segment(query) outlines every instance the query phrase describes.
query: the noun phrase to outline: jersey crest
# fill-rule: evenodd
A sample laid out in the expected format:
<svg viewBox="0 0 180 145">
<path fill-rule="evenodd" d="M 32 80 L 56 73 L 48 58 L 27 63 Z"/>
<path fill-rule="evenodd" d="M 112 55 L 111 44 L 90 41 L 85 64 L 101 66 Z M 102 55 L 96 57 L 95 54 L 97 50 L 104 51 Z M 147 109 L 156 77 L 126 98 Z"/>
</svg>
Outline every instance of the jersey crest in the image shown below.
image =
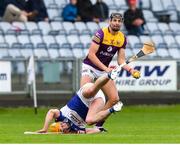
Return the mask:
<svg viewBox="0 0 180 145">
<path fill-rule="evenodd" d="M 111 47 L 113 46 L 109 46 L 107 49 L 108 52 L 111 52 L 113 48 Z"/>
</svg>

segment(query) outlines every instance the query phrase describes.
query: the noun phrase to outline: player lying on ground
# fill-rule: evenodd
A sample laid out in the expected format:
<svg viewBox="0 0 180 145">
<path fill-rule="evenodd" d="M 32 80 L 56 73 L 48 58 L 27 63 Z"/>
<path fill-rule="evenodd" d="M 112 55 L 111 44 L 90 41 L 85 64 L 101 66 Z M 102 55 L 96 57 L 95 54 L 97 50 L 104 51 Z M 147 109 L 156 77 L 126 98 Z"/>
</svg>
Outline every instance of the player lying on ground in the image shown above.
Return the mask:
<svg viewBox="0 0 180 145">
<path fill-rule="evenodd" d="M 50 122 L 51 122 L 54 118 L 56 122 L 61 122 L 56 124 L 54 124 L 50 127 L 52 128 L 54 127 L 56 131 L 60 131 L 63 133 L 88 133 L 86 134 L 94 133 L 98 133 L 104 131 L 104 129 L 102 128 L 86 128 L 86 125 L 92 125 L 98 122 L 99 121 L 106 119 L 110 114 L 121 110 L 123 104 L 120 101 L 111 108 L 102 111 L 103 106 L 104 108 L 105 102 L 105 98 L 102 91 L 100 89 L 110 80 L 112 80 L 116 78 L 117 72 L 115 72 L 111 71 L 113 72 L 111 72 L 100 77 L 94 82 L 96 83 L 88 83 L 82 86 L 79 90 L 76 95 L 74 95 L 68 103 L 63 107 L 60 110 L 56 109 L 50 109 L 47 114 L 45 120 L 44 125 L 42 129 L 37 131 L 37 133 L 46 133 L 48 130 Z"/>
</svg>

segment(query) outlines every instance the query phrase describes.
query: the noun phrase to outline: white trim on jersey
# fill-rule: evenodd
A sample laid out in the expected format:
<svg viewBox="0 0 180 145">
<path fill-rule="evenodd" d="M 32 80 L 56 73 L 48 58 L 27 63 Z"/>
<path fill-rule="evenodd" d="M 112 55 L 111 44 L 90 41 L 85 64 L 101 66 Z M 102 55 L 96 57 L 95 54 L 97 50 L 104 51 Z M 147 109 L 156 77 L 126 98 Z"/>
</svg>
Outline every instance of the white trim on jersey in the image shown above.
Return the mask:
<svg viewBox="0 0 180 145">
<path fill-rule="evenodd" d="M 59 110 L 63 113 L 61 114 L 66 117 L 74 123 L 72 124 L 74 124 L 80 128 L 85 128 L 86 127 L 86 123 L 80 116 L 77 112 L 71 109 L 66 105 L 67 106 L 65 106 Z"/>
</svg>

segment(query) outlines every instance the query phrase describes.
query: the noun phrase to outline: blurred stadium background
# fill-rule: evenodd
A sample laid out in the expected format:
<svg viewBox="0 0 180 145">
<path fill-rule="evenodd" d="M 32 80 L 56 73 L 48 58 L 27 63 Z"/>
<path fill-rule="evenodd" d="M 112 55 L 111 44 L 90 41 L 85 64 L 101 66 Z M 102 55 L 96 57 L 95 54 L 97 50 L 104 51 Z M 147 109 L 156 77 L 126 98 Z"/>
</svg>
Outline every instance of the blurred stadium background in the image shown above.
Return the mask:
<svg viewBox="0 0 180 145">
<path fill-rule="evenodd" d="M 103 134 L 91 136 L 70 136 L 62 135 L 62 137 L 56 136 L 46 136 L 45 138 L 41 136 L 24 136 L 23 132 L 27 130 L 36 130 L 40 128 L 42 124 L 44 116 L 50 106 L 54 106 L 59 107 L 66 103 L 73 94 L 79 87 L 81 65 L 82 59 L 86 56 L 91 39 L 91 37 L 97 29 L 108 24 L 105 22 L 98 23 L 92 22 L 77 22 L 73 23 L 67 22 L 63 22 L 59 14 L 68 2 L 68 0 L 44 0 L 50 20 L 50 22 L 29 22 L 25 23 L 17 22 L 9 23 L 0 21 L 0 113 L 1 117 L 0 124 L 0 142 L 5 143 L 10 142 L 31 143 L 55 143 L 59 142 L 76 143 L 115 143 L 179 143 L 179 105 L 168 105 L 171 104 L 180 104 L 180 9 L 179 0 L 141 0 L 143 12 L 146 20 L 145 30 L 147 35 L 136 36 L 134 35 L 127 35 L 128 43 L 126 49 L 127 58 L 131 56 L 139 50 L 145 41 L 150 40 L 154 41 L 156 48 L 156 53 L 150 55 L 132 64 L 141 71 L 142 77 L 138 80 L 132 79 L 126 72 L 122 71 L 116 81 L 120 96 L 125 106 L 123 112 L 112 117 L 105 125 L 111 134 Z M 33 54 L 35 58 L 36 86 L 37 91 L 38 106 L 45 106 L 45 108 L 40 108 L 37 117 L 34 117 L 34 112 L 29 108 L 18 108 L 21 106 L 33 106 L 32 88 L 27 84 L 27 67 L 29 59 Z M 109 7 L 110 12 L 118 12 L 123 13 L 128 7 L 126 0 L 104 0 Z M 126 106 L 127 105 L 138 105 L 140 104 L 169 104 L 166 106 Z M 128 34 L 124 26 L 120 29 L 126 34 Z M 91 0 L 93 4 L 97 0 Z M 18 107 L 13 109 L 8 107 Z"/>
<path fill-rule="evenodd" d="M 32 97 L 29 97 L 30 89 L 27 84 L 27 68 L 28 60 L 31 55 L 35 56 L 36 63 L 35 64 L 36 78 L 38 105 L 59 105 L 59 103 L 67 101 L 71 96 L 79 87 L 80 72 L 82 59 L 86 56 L 91 37 L 96 30 L 101 27 L 107 25 L 107 22 L 102 22 L 98 23 L 92 22 L 77 22 L 73 23 L 69 22 L 63 22 L 59 14 L 62 9 L 68 2 L 67 0 L 44 0 L 50 20 L 50 22 L 28 22 L 24 23 L 20 22 L 15 22 L 11 23 L 0 21 L 0 58 L 1 62 L 5 61 L 9 61 L 11 66 L 11 80 L 7 80 L 9 84 L 7 88 L 3 83 L 6 78 L 3 72 L 0 73 L 1 79 L 0 106 L 32 106 Z M 126 50 L 127 57 L 131 56 L 139 50 L 142 46 L 143 42 L 150 40 L 154 41 L 157 49 L 155 53 L 138 62 L 136 65 L 141 69 L 142 77 L 140 82 L 131 82 L 132 81 L 126 73 L 125 80 L 119 80 L 117 84 L 122 100 L 127 104 L 161 104 L 165 103 L 168 104 L 179 103 L 180 90 L 180 77 L 179 79 L 180 70 L 180 7 L 177 0 L 166 0 L 165 2 L 162 0 L 142 0 L 141 6 L 147 23 L 145 26 L 145 31 L 150 35 L 143 35 L 139 36 L 131 35 L 127 35 L 128 42 Z M 125 0 L 104 0 L 109 7 L 110 12 L 118 12 L 123 13 L 128 7 Z M 130 81 L 131 83 L 124 85 L 119 83 L 123 81 Z M 124 26 L 120 29 L 126 34 L 128 34 Z M 164 22 L 164 17 L 166 17 L 166 22 Z M 168 81 L 167 84 L 162 81 Z M 91 1 L 95 4 L 95 0 Z M 124 76 L 122 72 L 120 76 Z M 5 68 L 1 67 L 2 71 Z M 148 85 L 147 81 L 151 83 Z"/>
</svg>

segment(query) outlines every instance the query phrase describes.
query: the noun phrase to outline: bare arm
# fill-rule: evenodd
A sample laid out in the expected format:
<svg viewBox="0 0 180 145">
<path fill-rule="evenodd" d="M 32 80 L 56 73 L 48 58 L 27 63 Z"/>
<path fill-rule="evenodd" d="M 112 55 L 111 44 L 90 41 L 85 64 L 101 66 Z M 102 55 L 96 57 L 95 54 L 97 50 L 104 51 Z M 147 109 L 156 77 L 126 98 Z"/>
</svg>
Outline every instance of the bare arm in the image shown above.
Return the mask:
<svg viewBox="0 0 180 145">
<path fill-rule="evenodd" d="M 121 48 L 118 52 L 118 65 L 125 63 L 126 61 L 125 53 L 125 49 L 123 48 Z M 134 69 L 129 66 L 130 65 L 126 65 L 122 68 L 131 73 L 132 73 Z"/>
<path fill-rule="evenodd" d="M 45 118 L 44 125 L 42 129 L 35 132 L 42 133 L 46 133 L 48 129 L 49 125 L 49 124 L 53 119 L 57 118 L 60 114 L 59 110 L 57 109 L 50 109 L 47 113 Z"/>
<path fill-rule="evenodd" d="M 99 48 L 99 45 L 93 42 L 92 42 L 90 47 L 89 50 L 88 57 L 91 61 L 91 62 L 101 69 L 107 72 L 111 71 L 111 69 L 107 67 L 100 61 L 96 55 L 97 52 Z"/>
</svg>

